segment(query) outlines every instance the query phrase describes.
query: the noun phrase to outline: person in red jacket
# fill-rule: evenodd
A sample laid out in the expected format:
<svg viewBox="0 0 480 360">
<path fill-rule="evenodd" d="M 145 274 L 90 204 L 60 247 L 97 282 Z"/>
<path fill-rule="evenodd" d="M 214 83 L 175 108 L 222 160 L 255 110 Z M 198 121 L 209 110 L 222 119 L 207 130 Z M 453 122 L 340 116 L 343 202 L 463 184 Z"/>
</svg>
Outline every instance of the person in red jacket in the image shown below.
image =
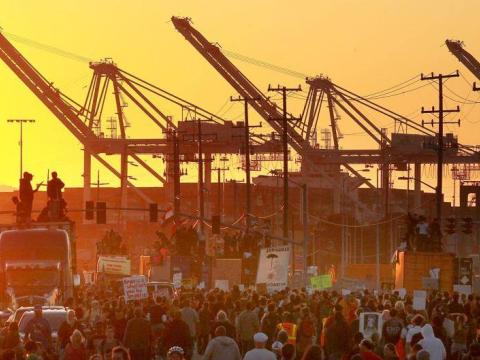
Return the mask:
<svg viewBox="0 0 480 360">
<path fill-rule="evenodd" d="M 382 358 L 375 353 L 374 352 L 374 345 L 370 340 L 366 339 L 365 339 L 360 342 L 360 353 L 363 359 L 364 360 L 382 360 Z"/>
</svg>

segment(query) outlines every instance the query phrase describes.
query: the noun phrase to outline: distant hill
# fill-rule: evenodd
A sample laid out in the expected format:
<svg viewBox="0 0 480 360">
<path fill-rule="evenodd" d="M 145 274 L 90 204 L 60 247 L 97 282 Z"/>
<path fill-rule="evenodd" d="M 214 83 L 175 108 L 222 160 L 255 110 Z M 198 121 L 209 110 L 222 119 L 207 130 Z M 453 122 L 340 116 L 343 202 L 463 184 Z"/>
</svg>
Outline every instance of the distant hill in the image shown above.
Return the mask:
<svg viewBox="0 0 480 360">
<path fill-rule="evenodd" d="M 15 188 L 10 186 L 4 185 L 0 185 L 0 192 L 12 192 L 16 190 Z"/>
</svg>

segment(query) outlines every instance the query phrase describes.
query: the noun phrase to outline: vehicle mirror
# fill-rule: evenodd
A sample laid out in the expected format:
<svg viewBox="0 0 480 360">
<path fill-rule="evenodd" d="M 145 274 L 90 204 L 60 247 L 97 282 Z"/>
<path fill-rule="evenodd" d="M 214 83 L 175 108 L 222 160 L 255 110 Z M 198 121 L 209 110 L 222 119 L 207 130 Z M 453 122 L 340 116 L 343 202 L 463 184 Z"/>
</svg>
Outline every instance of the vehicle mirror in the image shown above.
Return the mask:
<svg viewBox="0 0 480 360">
<path fill-rule="evenodd" d="M 81 281 L 80 276 L 79 274 L 74 274 L 73 277 L 73 283 L 74 287 L 77 287 L 81 285 Z"/>
</svg>

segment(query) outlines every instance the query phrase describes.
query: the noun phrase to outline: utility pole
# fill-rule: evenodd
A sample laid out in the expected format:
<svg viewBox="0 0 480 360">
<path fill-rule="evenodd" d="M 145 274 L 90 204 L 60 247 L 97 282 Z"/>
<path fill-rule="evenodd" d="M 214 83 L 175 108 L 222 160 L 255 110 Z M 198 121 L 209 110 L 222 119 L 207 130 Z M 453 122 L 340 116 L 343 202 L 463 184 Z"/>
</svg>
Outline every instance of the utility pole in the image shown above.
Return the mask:
<svg viewBox="0 0 480 360">
<path fill-rule="evenodd" d="M 23 124 L 28 123 L 34 123 L 37 121 L 33 119 L 8 119 L 7 122 L 8 123 L 20 124 L 20 137 L 19 141 L 20 153 L 20 175 L 19 179 L 21 179 L 23 175 Z"/>
<path fill-rule="evenodd" d="M 96 201 L 98 202 L 100 199 L 100 190 L 101 186 L 110 184 L 108 183 L 104 183 L 100 182 L 100 170 L 97 170 L 97 181 L 94 183 L 90 183 L 90 185 L 96 185 L 97 191 Z M 48 174 L 47 177 L 47 181 L 48 183 L 49 176 Z"/>
<path fill-rule="evenodd" d="M 437 154 L 438 158 L 437 163 L 437 175 L 436 198 L 436 216 L 440 224 L 442 220 L 442 197 L 443 167 L 443 153 L 444 149 L 443 138 L 443 128 L 444 124 L 454 123 L 452 122 L 444 122 L 444 114 L 457 112 L 461 111 L 458 105 L 456 109 L 449 109 L 451 110 L 444 109 L 443 96 L 443 84 L 445 79 L 459 76 L 458 70 L 453 74 L 446 74 L 448 75 L 440 74 L 436 75 L 432 74 L 428 76 L 421 75 L 421 80 L 438 80 L 439 87 L 438 91 L 439 97 L 438 109 L 432 106 L 430 110 L 421 109 L 422 114 L 438 114 L 438 122 L 431 120 L 430 125 L 438 124 L 438 135 Z M 422 120 L 422 126 L 425 124 Z M 456 123 L 460 124 L 460 120 Z"/>
<path fill-rule="evenodd" d="M 230 101 L 235 102 L 244 102 L 244 133 L 245 161 L 246 187 L 246 231 L 247 235 L 250 230 L 251 223 L 250 219 L 251 213 L 251 179 L 250 172 L 251 168 L 250 157 L 250 128 L 256 127 L 260 127 L 260 125 L 256 126 L 249 126 L 248 106 L 249 102 L 255 101 L 260 99 L 259 97 L 251 98 L 253 97 L 248 97 L 243 98 L 239 96 L 236 98 L 230 97 Z"/>
<path fill-rule="evenodd" d="M 204 195 L 203 174 L 203 157 L 202 152 L 203 154 L 202 143 L 202 126 L 201 119 L 197 119 L 198 146 L 198 197 L 199 205 L 200 235 L 203 242 L 204 228 Z"/>
<path fill-rule="evenodd" d="M 212 171 L 217 171 L 217 215 L 222 216 L 223 216 L 223 209 L 222 202 L 223 196 L 221 177 L 221 171 L 227 171 L 230 169 L 228 168 L 223 167 L 219 167 L 217 168 L 213 168 Z"/>
<path fill-rule="evenodd" d="M 282 94 L 283 106 L 283 114 L 282 118 L 272 119 L 269 120 L 276 121 L 282 121 L 282 139 L 283 161 L 283 237 L 288 239 L 288 209 L 289 211 L 288 202 L 288 198 L 289 194 L 288 187 L 288 121 L 298 121 L 302 118 L 288 117 L 287 108 L 287 92 L 295 91 L 296 92 L 302 90 L 300 86 L 296 88 L 288 88 L 284 86 L 278 86 L 274 89 L 270 84 L 267 90 L 273 92 L 278 92 Z"/>
<path fill-rule="evenodd" d="M 174 166 L 173 170 L 174 180 L 174 219 L 176 223 L 178 219 L 178 215 L 180 212 L 180 175 L 181 177 L 180 170 L 180 149 L 177 131 L 173 129 L 172 133 L 173 147 L 173 156 Z"/>
</svg>

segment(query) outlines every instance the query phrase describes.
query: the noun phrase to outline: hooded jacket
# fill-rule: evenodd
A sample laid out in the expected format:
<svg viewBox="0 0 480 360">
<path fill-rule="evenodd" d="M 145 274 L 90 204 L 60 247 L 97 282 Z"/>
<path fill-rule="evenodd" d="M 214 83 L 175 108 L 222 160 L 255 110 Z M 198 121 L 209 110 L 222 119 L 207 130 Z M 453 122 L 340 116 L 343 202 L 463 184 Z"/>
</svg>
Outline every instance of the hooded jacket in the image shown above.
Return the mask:
<svg viewBox="0 0 480 360">
<path fill-rule="evenodd" d="M 203 359 L 206 360 L 222 360 L 226 359 L 231 360 L 241 360 L 241 357 L 237 343 L 231 338 L 227 336 L 217 336 L 209 342 L 205 351 Z"/>
<path fill-rule="evenodd" d="M 434 336 L 433 328 L 430 324 L 426 324 L 421 331 L 423 339 L 418 342 L 422 347 L 425 350 L 430 354 L 430 360 L 446 360 L 446 351 L 444 346 L 441 340 Z"/>
</svg>

